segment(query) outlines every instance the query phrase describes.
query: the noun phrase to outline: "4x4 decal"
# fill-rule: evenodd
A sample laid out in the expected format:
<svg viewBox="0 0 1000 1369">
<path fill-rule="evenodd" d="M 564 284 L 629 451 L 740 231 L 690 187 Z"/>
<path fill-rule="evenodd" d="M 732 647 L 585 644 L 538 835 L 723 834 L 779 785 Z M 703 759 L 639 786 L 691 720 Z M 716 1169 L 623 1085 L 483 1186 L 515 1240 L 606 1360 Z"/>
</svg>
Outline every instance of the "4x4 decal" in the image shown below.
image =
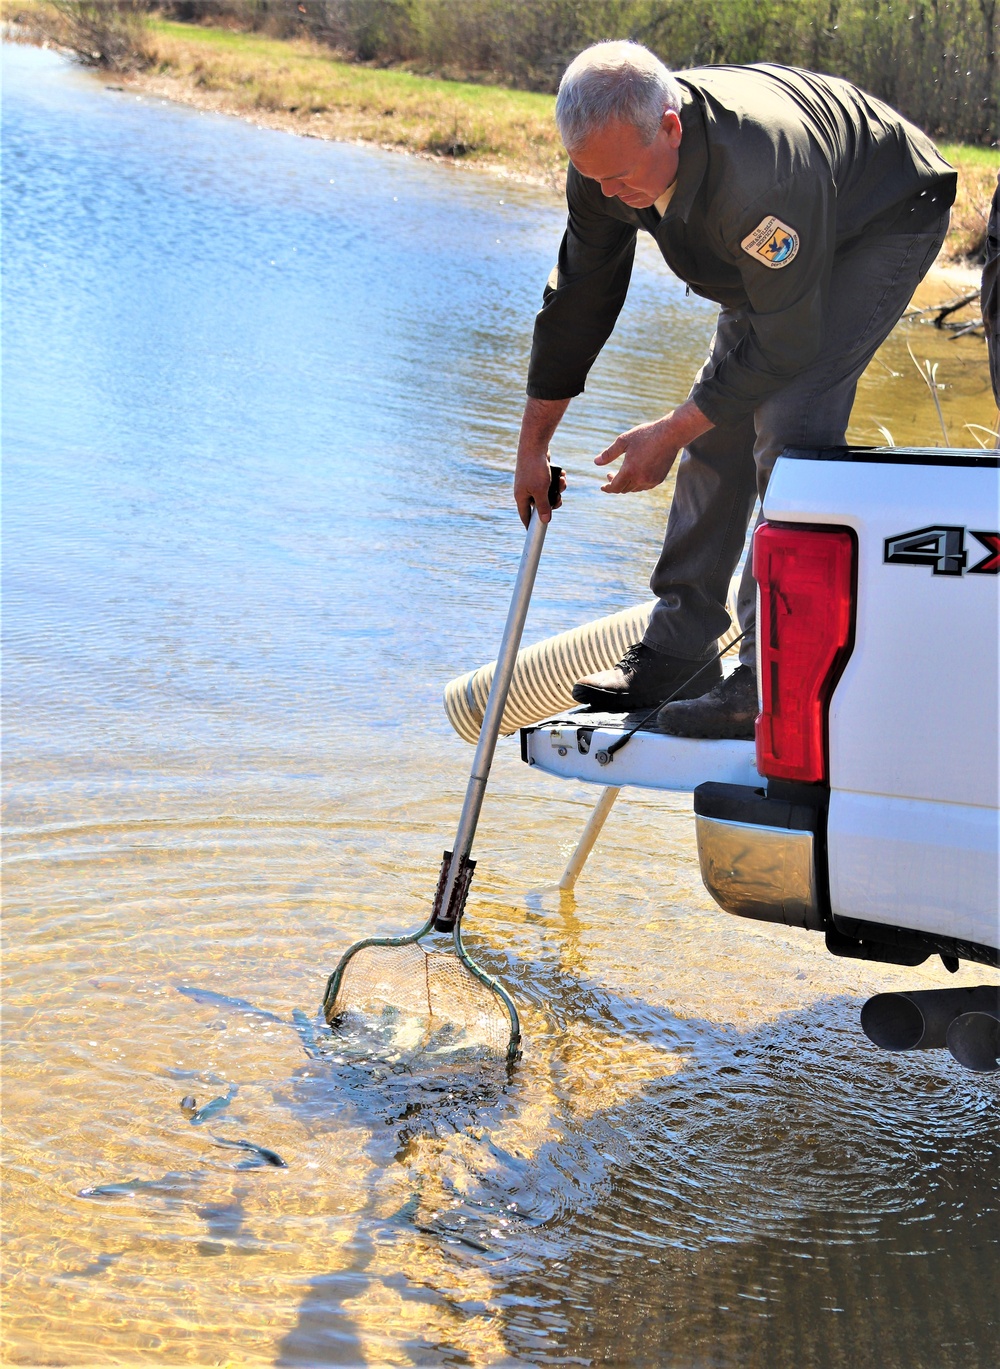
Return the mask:
<svg viewBox="0 0 1000 1369">
<path fill-rule="evenodd" d="M 976 538 L 989 549 L 989 554 L 976 565 L 970 568 L 970 573 L 1000 574 L 1000 532 L 991 532 L 970 530 L 972 536 Z"/>
<path fill-rule="evenodd" d="M 934 575 L 961 576 L 966 572 L 968 553 L 965 546 L 966 528 L 941 524 L 887 537 L 884 544 L 884 563 L 907 564 L 929 567 Z M 968 568 L 968 574 L 1000 574 L 1000 532 L 969 530 L 972 537 L 977 539 L 987 550 L 986 556 Z"/>
</svg>

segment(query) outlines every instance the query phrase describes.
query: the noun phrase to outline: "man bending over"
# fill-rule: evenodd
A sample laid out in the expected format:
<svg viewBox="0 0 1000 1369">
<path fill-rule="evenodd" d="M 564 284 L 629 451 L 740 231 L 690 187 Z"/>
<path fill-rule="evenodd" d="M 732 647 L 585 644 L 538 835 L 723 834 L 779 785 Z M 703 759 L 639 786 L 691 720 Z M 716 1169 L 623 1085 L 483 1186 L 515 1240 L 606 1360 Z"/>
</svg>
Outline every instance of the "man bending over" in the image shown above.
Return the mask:
<svg viewBox="0 0 1000 1369">
<path fill-rule="evenodd" d="M 612 669 L 581 680 L 572 693 L 582 703 L 616 712 L 653 708 L 710 659 L 730 621 L 724 604 L 757 496 L 763 496 L 773 464 L 784 447 L 824 448 L 843 444 L 859 377 L 904 310 L 943 242 L 957 177 L 925 135 L 884 104 L 842 80 L 776 65 L 706 67 L 672 74 L 647 48 L 628 42 L 608 42 L 583 51 L 567 69 L 559 89 L 555 117 L 571 161 L 567 175 L 568 224 L 535 326 L 515 478 L 515 500 L 525 523 L 533 501 L 548 519 L 548 445 L 572 397 L 583 391 L 587 374 L 610 334 L 626 297 L 638 229 L 649 231 L 673 274 L 720 307 L 715 336 L 687 400 L 663 417 L 620 434 L 596 460 L 601 467 L 623 458 L 601 488 L 612 495 L 650 489 L 660 484 L 681 454 L 662 552 L 649 583 L 658 600 L 644 638 Z M 699 737 L 752 737 L 757 706 L 754 629 L 755 587 L 748 564 L 739 592 L 740 666 L 725 680 L 715 662 L 658 715 L 658 724 L 672 734 Z"/>
</svg>

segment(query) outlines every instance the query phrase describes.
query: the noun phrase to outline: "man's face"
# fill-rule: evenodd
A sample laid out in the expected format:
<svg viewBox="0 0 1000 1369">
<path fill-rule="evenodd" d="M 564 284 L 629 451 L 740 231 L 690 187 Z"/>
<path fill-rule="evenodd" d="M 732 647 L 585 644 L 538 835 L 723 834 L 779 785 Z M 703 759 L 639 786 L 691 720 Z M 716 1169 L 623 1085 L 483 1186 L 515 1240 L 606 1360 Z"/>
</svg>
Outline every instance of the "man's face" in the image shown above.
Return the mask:
<svg viewBox="0 0 1000 1369">
<path fill-rule="evenodd" d="M 673 183 L 677 174 L 681 136 L 680 119 L 674 111 L 666 111 L 653 142 L 645 144 L 636 128 L 630 124 L 613 121 L 594 134 L 570 156 L 581 175 L 599 182 L 605 196 L 617 198 L 634 209 L 649 208 Z"/>
</svg>

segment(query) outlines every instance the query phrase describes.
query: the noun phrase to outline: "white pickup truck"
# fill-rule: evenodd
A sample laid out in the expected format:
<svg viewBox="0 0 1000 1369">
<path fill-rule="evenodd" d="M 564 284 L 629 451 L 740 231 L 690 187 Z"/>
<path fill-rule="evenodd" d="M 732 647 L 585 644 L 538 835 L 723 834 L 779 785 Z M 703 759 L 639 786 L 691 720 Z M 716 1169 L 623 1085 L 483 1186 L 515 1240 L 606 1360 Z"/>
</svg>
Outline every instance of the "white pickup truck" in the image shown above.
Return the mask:
<svg viewBox="0 0 1000 1369">
<path fill-rule="evenodd" d="M 717 903 L 729 913 L 816 930 L 833 954 L 914 966 L 935 953 L 952 969 L 963 959 L 997 967 L 1000 942 L 1000 645 L 1000 461 L 994 453 L 940 449 L 848 449 L 786 450 L 773 471 L 753 549 L 758 595 L 758 676 L 761 708 L 754 742 L 689 740 L 641 729 L 625 744 L 626 719 L 574 710 L 522 730 L 522 758 L 554 774 L 604 785 L 692 791 L 702 880 Z M 928 1003 L 920 1005 L 925 1039 L 910 1040 L 917 1027 L 898 1033 L 900 1004 L 885 1008 L 893 1023 L 861 1022 L 879 1044 L 943 1045 L 946 1028 L 968 1006 L 982 1010 L 972 1068 L 996 1068 L 1000 1061 L 1000 1017 L 993 988 L 975 1001 L 957 998 L 932 1031 Z"/>
</svg>

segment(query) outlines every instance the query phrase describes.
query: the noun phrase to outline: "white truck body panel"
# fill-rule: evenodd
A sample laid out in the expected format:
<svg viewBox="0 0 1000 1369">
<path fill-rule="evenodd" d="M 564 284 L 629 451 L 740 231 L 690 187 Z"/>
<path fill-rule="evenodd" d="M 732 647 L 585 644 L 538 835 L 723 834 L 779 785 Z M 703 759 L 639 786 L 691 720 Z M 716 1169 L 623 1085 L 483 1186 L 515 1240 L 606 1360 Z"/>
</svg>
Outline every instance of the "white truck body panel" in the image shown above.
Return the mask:
<svg viewBox="0 0 1000 1369">
<path fill-rule="evenodd" d="M 1000 892 L 1000 650 L 1000 575 L 967 573 L 987 552 L 968 531 L 1000 528 L 997 466 L 907 463 L 902 454 L 887 454 L 885 463 L 781 458 L 775 468 L 764 503 L 765 517 L 777 521 L 853 527 L 858 537 L 857 619 L 853 651 L 831 701 L 829 717 L 831 793 L 827 835 L 832 913 L 996 946 Z M 929 566 L 885 563 L 885 539 L 932 525 L 965 528 L 968 543 L 966 574 L 934 574 Z"/>
<path fill-rule="evenodd" d="M 835 790 L 831 794 L 827 831 L 831 906 L 834 912 L 870 922 L 926 931 L 994 947 L 1000 945 L 997 905 L 1000 870 L 997 847 L 997 811 L 988 808 L 930 802 Z"/>
<path fill-rule="evenodd" d="M 933 522 L 978 528 L 1000 526 L 997 470 L 781 460 L 777 465 L 765 498 L 765 517 L 781 522 L 836 523 L 858 532 L 858 597 L 854 648 L 832 700 L 829 719 L 831 789 L 996 807 L 1000 802 L 1000 650 L 1000 575 L 934 575 L 926 567 L 883 564 L 884 539 Z"/>
</svg>

